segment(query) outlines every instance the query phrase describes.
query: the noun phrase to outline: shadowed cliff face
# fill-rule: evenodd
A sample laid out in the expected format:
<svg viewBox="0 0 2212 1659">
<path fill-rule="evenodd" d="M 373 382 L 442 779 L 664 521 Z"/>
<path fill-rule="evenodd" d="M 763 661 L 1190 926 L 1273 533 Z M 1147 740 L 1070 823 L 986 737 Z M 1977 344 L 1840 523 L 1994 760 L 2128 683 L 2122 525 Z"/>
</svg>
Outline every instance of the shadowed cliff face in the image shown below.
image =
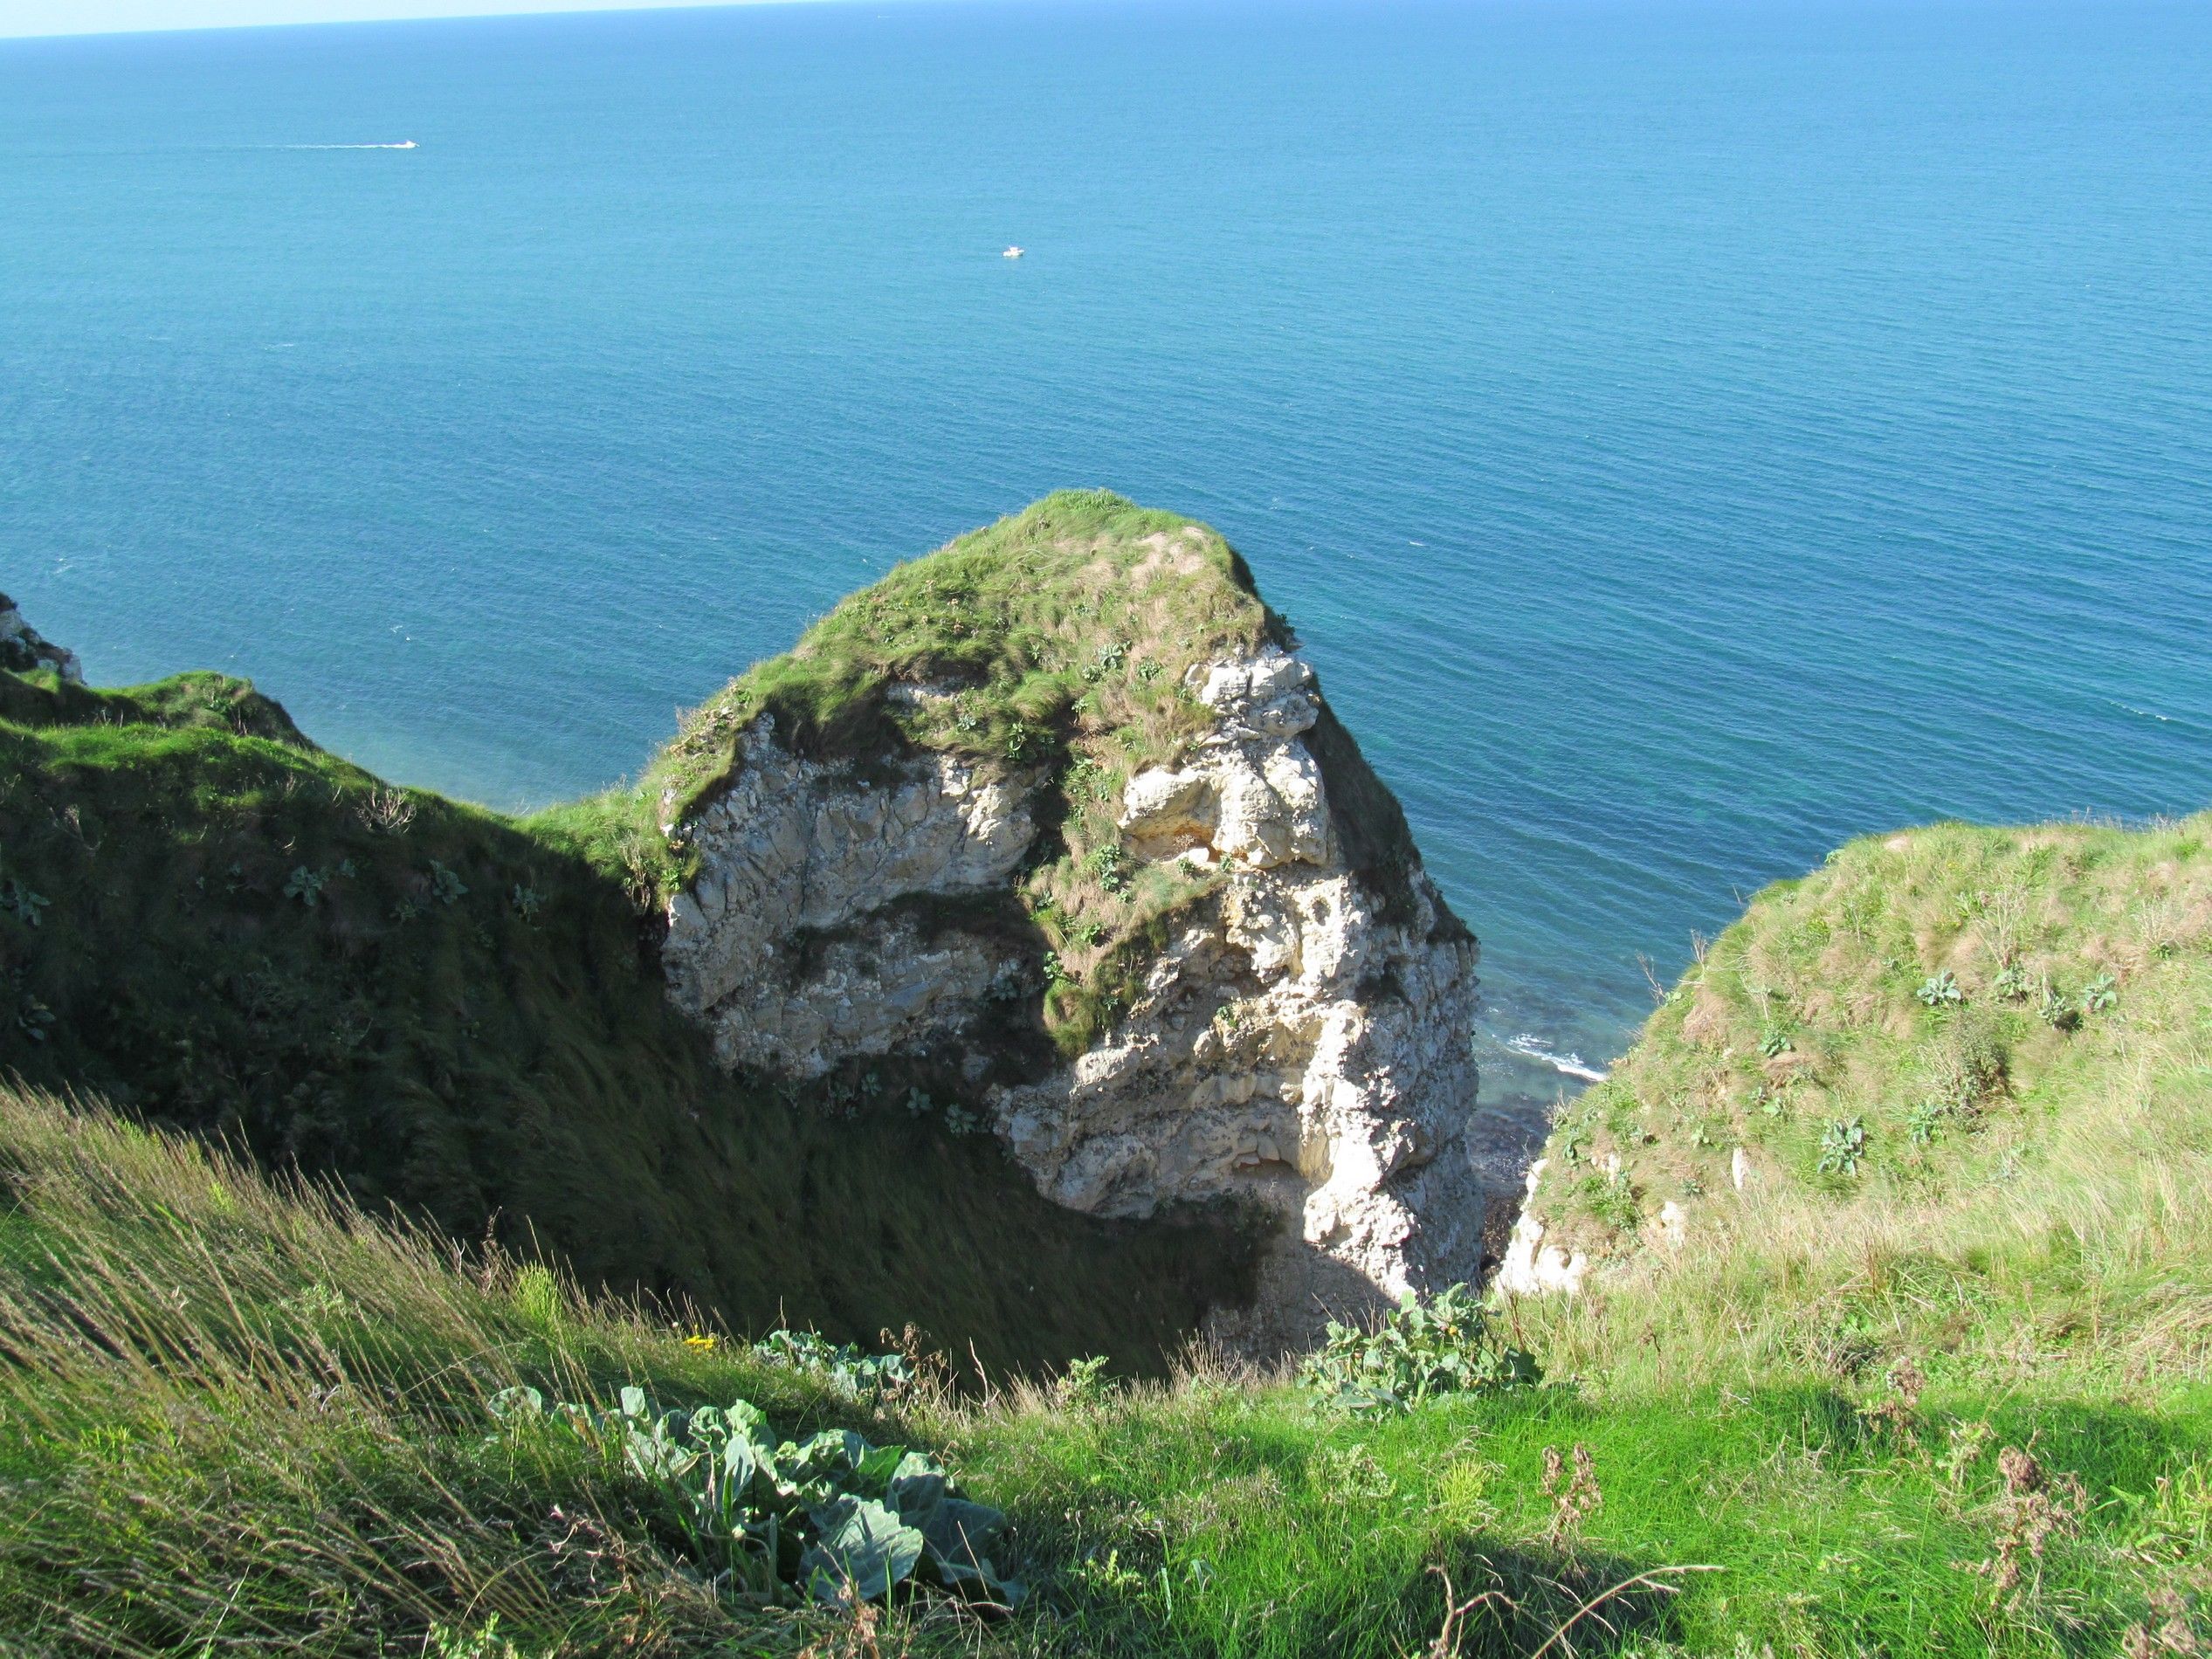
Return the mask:
<svg viewBox="0 0 2212 1659">
<path fill-rule="evenodd" d="M 690 1301 L 747 1333 L 787 1322 L 865 1344 L 912 1323 L 965 1362 L 1035 1371 L 1104 1352 L 1125 1372 L 1159 1372 L 1211 1307 L 1249 1298 L 1254 1247 L 1234 1217 L 1163 1215 L 1145 1222 L 1079 1215 L 1049 1202 L 989 1134 L 951 1134 L 858 1064 L 788 1088 L 718 1066 L 706 1035 L 669 1003 L 653 925 L 618 869 L 594 861 L 566 834 L 388 786 L 309 744 L 279 708 L 242 682 L 197 673 L 125 692 L 82 686 L 45 666 L 0 675 L 0 1073 L 243 1146 L 268 1164 L 341 1180 L 372 1210 L 394 1204 L 465 1240 L 485 1236 L 564 1257 L 589 1282 Z"/>
<path fill-rule="evenodd" d="M 1255 1301 L 1213 1311 L 1207 1327 L 1232 1346 L 1271 1355 L 1313 1342 L 1328 1317 L 1361 1314 L 1384 1298 L 1478 1277 L 1492 1201 L 1513 1192 L 1518 1171 L 1485 1167 L 1470 1142 L 1476 946 L 1423 872 L 1396 805 L 1327 712 L 1313 672 L 1258 600 L 1241 564 L 1209 531 L 1104 498 L 1055 498 L 857 595 L 756 685 L 817 674 L 879 712 L 862 740 L 813 744 L 791 699 L 726 693 L 728 764 L 706 786 L 664 793 L 664 830 L 692 868 L 669 904 L 665 960 L 676 1003 L 707 1025 L 722 1063 L 803 1080 L 862 1062 L 927 1068 L 938 1088 L 913 1090 L 916 1113 L 989 1125 L 1042 1194 L 1072 1211 L 1135 1221 L 1201 1204 L 1263 1216 L 1272 1232 Z M 972 622 L 991 652 L 897 650 L 906 606 L 920 596 Z M 1024 740 L 997 739 L 1002 704 L 1021 697 L 1036 723 Z"/>
</svg>

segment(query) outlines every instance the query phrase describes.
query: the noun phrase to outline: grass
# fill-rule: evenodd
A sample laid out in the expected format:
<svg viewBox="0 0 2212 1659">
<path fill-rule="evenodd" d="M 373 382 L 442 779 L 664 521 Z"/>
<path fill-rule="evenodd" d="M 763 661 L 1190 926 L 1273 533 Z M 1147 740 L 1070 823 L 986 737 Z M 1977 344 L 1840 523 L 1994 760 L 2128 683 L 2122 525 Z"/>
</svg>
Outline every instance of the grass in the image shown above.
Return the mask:
<svg viewBox="0 0 2212 1659">
<path fill-rule="evenodd" d="M 2202 1293 L 2212 1231 L 2212 816 L 2146 830 L 2065 824 L 2002 830 L 1952 823 L 1851 843 L 1811 876 L 1762 892 L 1654 1013 L 1630 1055 L 1558 1119 L 1538 1207 L 1559 1240 L 1595 1250 L 1607 1263 L 1586 1306 L 1547 1317 L 1555 1351 L 1613 1357 L 1640 1347 L 1654 1376 L 1727 1366 L 1749 1380 L 1814 1367 L 1867 1370 L 1908 1353 L 1933 1376 L 2008 1377 L 2040 1363 L 2105 1375 L 2116 1387 L 2205 1374 L 2212 1346 L 2212 1303 Z M 1655 1213 L 1671 1201 L 1686 1215 L 1680 1247 L 1653 1246 Z M 1823 1155 L 1836 1126 L 1857 1126 L 1864 1139 L 1848 1168 Z M 1947 974 L 1960 1000 L 1923 1002 L 1919 988 Z M 1740 1192 L 1731 1171 L 1739 1147 L 1749 1167 Z"/>
<path fill-rule="evenodd" d="M 893 575 L 702 711 L 638 786 L 520 823 L 382 782 L 317 750 L 247 685 L 203 674 L 114 692 L 0 673 L 0 1058 L 21 1082 L 0 1087 L 0 1653 L 537 1654 L 1294 1656 L 2186 1656 L 2212 1639 L 2212 816 L 2153 828 L 1935 826 L 1851 843 L 1811 876 L 1767 891 L 1663 1000 L 1615 1075 L 1561 1114 L 1539 1202 L 1552 1235 L 1601 1258 L 1585 1294 L 1497 1311 L 1547 1371 L 1541 1387 L 1444 1398 L 1383 1421 L 1339 1415 L 1292 1380 L 1173 1351 L 1209 1298 L 1235 1294 L 1249 1243 L 1217 1218 L 1119 1229 L 1045 1205 L 984 1136 L 899 1109 L 899 1079 L 843 1075 L 804 1099 L 721 1073 L 663 995 L 648 923 L 679 860 L 654 823 L 711 795 L 750 709 L 770 708 L 796 742 L 865 768 L 928 743 L 1037 774 L 1063 811 L 1023 901 L 1060 942 L 1092 1015 L 1179 897 L 1113 880 L 1104 813 L 1120 777 L 1188 741 L 1170 651 L 1283 636 L 1217 540 L 1106 497 L 1061 497 Z M 498 1434 L 487 1401 L 516 1383 L 603 1403 L 630 1385 L 671 1406 L 751 1399 L 787 1434 L 831 1424 L 941 1454 L 975 1497 L 1009 1511 L 1030 1600 L 1006 1616 L 927 1598 L 847 1614 L 745 1598 L 701 1569 L 659 1490 L 581 1442 Z M 860 1339 L 913 1322 L 975 1343 L 906 1397 L 869 1405 L 735 1339 L 784 1320 Z M 1381 887 L 1409 854 L 1395 805 L 1327 719 L 1314 735 L 1347 849 Z M 1192 585 L 1146 597 L 1154 534 Z M 1065 1360 L 1090 1352 L 1154 1379 L 1109 1384 Z"/>
<path fill-rule="evenodd" d="M 860 1070 L 802 1094 L 720 1073 L 703 1036 L 667 1004 L 642 898 L 651 864 L 624 854 L 621 816 L 592 802 L 523 823 L 382 782 L 307 743 L 280 711 L 243 682 L 198 674 L 127 690 L 86 691 L 45 675 L 0 675 L 0 1071 L 245 1146 L 266 1162 L 339 1176 L 372 1211 L 395 1203 L 459 1236 L 495 1236 L 555 1251 L 587 1282 L 694 1298 L 751 1330 L 789 1318 L 856 1340 L 915 1321 L 999 1368 L 1108 1350 L 1128 1369 L 1158 1369 L 1209 1304 L 1240 1294 L 1250 1244 L 1230 1218 L 1188 1215 L 1153 1227 L 1105 1223 L 1048 1204 L 989 1136 L 954 1137 L 896 1107 L 901 1090 Z"/>
<path fill-rule="evenodd" d="M 2024 1371 L 2009 1386 L 1907 1387 L 1809 1370 L 1765 1384 L 1657 1382 L 1630 1370 L 1497 1396 L 1454 1396 L 1379 1422 L 1327 1414 L 1295 1385 L 1199 1362 L 1168 1383 L 1106 1387 L 1011 1384 L 981 1397 L 932 1388 L 869 1406 L 812 1373 L 764 1361 L 686 1311 L 587 1296 L 564 1277 L 495 1246 L 459 1247 L 192 1141 L 9 1090 L 0 1108 L 0 1647 L 11 1653 L 405 1653 L 862 1654 L 1299 1656 L 1314 1654 L 2111 1654 L 2147 1640 L 2212 1586 L 2212 1390 L 2181 1376 L 2117 1390 L 2093 1369 Z M 660 1490 L 569 1439 L 502 1437 L 486 1404 L 499 1388 L 525 1382 L 559 1398 L 606 1401 L 629 1384 L 667 1405 L 752 1400 L 787 1434 L 833 1425 L 941 1454 L 971 1492 L 1010 1511 L 1030 1599 L 1010 1617 L 920 1597 L 855 1616 L 720 1593 L 695 1569 Z M 2024 1449 L 2050 1501 L 2016 1489 Z M 1446 1578 L 1464 1612 L 1443 1647 Z"/>
<path fill-rule="evenodd" d="M 1211 726 L 1203 708 L 1183 693 L 1182 675 L 1191 665 L 1285 637 L 1288 630 L 1258 599 L 1248 570 L 1217 535 L 1174 513 L 1145 510 L 1104 492 L 1066 492 L 899 568 L 810 626 L 790 653 L 756 664 L 692 714 L 646 775 L 670 822 L 680 823 L 710 795 L 737 760 L 741 729 L 765 711 L 787 744 L 817 758 L 871 759 L 905 741 L 953 752 L 997 768 L 1066 761 L 1072 737 L 1087 754 L 1100 739 L 1118 739 L 1122 752 L 1166 755 Z M 945 695 L 914 703 L 894 697 L 898 687 L 941 688 Z"/>
</svg>

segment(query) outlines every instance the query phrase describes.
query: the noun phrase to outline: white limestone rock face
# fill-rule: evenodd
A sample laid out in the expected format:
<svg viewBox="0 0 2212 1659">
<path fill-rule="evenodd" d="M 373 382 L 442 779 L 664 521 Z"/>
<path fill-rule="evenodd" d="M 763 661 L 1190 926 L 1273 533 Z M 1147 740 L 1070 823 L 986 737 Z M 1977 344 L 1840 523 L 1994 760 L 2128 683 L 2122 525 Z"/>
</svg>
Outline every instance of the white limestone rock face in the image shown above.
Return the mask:
<svg viewBox="0 0 2212 1659">
<path fill-rule="evenodd" d="M 1322 866 L 1331 863 L 1328 816 L 1320 768 L 1304 743 L 1290 741 L 1313 727 L 1320 712 L 1311 671 L 1295 657 L 1271 650 L 1248 661 L 1195 666 L 1188 678 L 1200 700 L 1219 715 L 1222 725 L 1193 763 L 1178 770 L 1151 769 L 1129 781 L 1120 823 L 1140 854 L 1161 857 L 1202 850 L 1205 860 L 1228 857 L 1261 871 L 1296 861 Z"/>
<path fill-rule="evenodd" d="M 1253 1307 L 1217 1314 L 1214 1335 L 1244 1352 L 1272 1355 L 1312 1346 L 1330 1318 L 1357 1317 L 1405 1292 L 1476 1279 L 1492 1205 L 1518 1193 L 1520 1167 L 1491 1167 L 1469 1136 L 1478 1081 L 1471 1048 L 1477 948 L 1416 864 L 1397 913 L 1347 864 L 1320 768 L 1306 739 L 1321 712 L 1311 671 L 1294 656 L 1270 648 L 1242 659 L 1200 664 L 1187 681 L 1217 723 L 1176 768 L 1145 771 L 1127 781 L 1119 818 L 1134 857 L 1223 869 L 1226 877 L 1152 967 L 1141 993 L 1113 1030 L 1065 1068 L 1029 1081 L 989 1085 L 978 1103 L 1042 1193 L 1067 1207 L 1104 1216 L 1145 1217 L 1172 1203 L 1242 1198 L 1280 1217 Z M 1025 781 L 982 781 L 954 760 L 918 754 L 890 787 L 791 756 L 761 721 L 748 732 L 731 787 L 683 829 L 701 859 L 699 879 L 671 905 L 665 961 L 676 1001 L 709 1022 L 724 1060 L 809 1077 L 846 1058 L 961 1040 L 979 1005 L 1030 972 L 1007 945 L 954 930 L 926 940 L 899 899 L 1008 886 L 1034 835 Z"/>
<path fill-rule="evenodd" d="M 1547 1229 L 1534 1212 L 1533 1201 L 1547 1160 L 1538 1160 L 1526 1174 L 1524 1201 L 1492 1282 L 1493 1288 L 1506 1295 L 1574 1295 L 1580 1291 L 1593 1265 L 1585 1253 L 1578 1249 L 1571 1253 L 1556 1244 L 1547 1245 L 1543 1242 Z"/>
<path fill-rule="evenodd" d="M 963 762 L 943 754 L 918 753 L 891 779 L 861 777 L 851 766 L 819 764 L 792 754 L 763 715 L 742 733 L 741 762 L 722 795 L 683 827 L 699 857 L 699 876 L 671 902 L 662 955 L 673 1000 L 711 1028 L 721 1061 L 800 1077 L 817 1077 L 840 1058 L 889 1053 L 957 1030 L 1003 964 L 964 933 L 928 940 L 915 918 L 895 908 L 901 898 L 982 893 L 1006 885 L 1035 836 L 1023 781 L 980 778 Z"/>
<path fill-rule="evenodd" d="M 1476 1278 L 1497 1174 L 1478 1166 L 1468 1136 L 1478 1080 L 1471 1051 L 1476 950 L 1418 867 L 1408 872 L 1413 913 L 1385 920 L 1380 900 L 1343 861 L 1320 768 L 1303 739 L 1320 713 L 1310 670 L 1293 656 L 1270 650 L 1247 659 L 1194 668 L 1189 682 L 1220 724 L 1179 769 L 1141 772 L 1127 785 L 1120 822 L 1138 855 L 1226 864 L 1230 872 L 1219 894 L 1155 964 L 1140 997 L 1113 1033 L 1063 1074 L 999 1091 L 993 1104 L 1002 1135 L 1047 1195 L 1076 1209 L 1143 1217 L 1168 1202 L 1241 1196 L 1282 1213 L 1288 1224 L 1264 1263 L 1256 1306 L 1216 1316 L 1215 1335 L 1244 1350 L 1271 1354 L 1311 1346 L 1329 1318 L 1358 1315 L 1402 1292 Z"/>
</svg>

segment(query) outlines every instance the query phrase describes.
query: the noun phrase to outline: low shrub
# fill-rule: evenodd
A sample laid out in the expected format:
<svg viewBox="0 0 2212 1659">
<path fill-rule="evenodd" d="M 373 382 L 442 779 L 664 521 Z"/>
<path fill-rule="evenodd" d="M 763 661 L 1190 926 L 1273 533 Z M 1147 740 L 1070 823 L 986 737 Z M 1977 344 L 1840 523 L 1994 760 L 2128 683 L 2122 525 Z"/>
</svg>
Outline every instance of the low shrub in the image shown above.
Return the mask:
<svg viewBox="0 0 2212 1659">
<path fill-rule="evenodd" d="M 753 1345 L 753 1353 L 761 1359 L 818 1375 L 844 1394 L 858 1401 L 872 1402 L 897 1397 L 911 1390 L 915 1380 L 913 1365 L 900 1353 L 867 1354 L 851 1344 L 835 1344 L 816 1332 L 779 1328 Z"/>
</svg>

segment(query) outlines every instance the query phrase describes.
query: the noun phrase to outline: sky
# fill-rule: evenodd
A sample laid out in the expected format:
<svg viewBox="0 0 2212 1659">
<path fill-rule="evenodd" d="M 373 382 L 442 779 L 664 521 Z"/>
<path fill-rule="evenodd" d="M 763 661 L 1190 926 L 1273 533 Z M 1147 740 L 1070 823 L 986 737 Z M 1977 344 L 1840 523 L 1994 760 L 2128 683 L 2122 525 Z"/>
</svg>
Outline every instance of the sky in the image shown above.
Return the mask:
<svg viewBox="0 0 2212 1659">
<path fill-rule="evenodd" d="M 732 0 L 0 0 L 0 38 L 306 23 L 573 10 L 643 10 L 679 4 L 727 4 Z"/>
</svg>

